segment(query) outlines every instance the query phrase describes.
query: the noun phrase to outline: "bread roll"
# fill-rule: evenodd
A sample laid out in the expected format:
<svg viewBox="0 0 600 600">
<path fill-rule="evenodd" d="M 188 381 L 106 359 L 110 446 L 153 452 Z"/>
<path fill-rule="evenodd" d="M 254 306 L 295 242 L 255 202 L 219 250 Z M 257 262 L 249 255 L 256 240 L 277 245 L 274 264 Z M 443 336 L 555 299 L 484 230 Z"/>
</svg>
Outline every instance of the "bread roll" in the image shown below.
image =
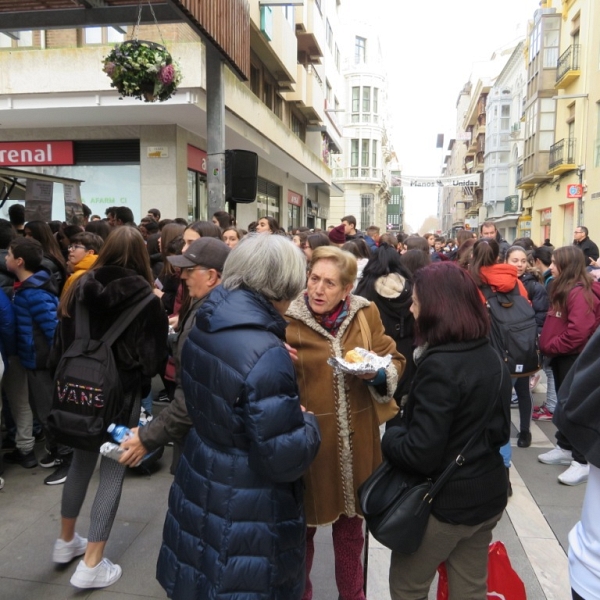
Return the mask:
<svg viewBox="0 0 600 600">
<path fill-rule="evenodd" d="M 346 353 L 345 357 L 345 361 L 351 363 L 360 363 L 364 362 L 364 358 L 356 351 L 355 350 L 351 350 Z"/>
</svg>

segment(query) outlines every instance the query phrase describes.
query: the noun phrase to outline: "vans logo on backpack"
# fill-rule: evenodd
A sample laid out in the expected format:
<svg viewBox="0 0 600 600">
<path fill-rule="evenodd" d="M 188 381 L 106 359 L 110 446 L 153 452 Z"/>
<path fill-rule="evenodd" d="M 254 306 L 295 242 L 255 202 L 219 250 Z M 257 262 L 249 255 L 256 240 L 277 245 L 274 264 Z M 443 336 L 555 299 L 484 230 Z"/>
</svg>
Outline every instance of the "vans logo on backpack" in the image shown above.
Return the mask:
<svg viewBox="0 0 600 600">
<path fill-rule="evenodd" d="M 62 382 L 58 380 L 56 381 L 57 393 L 57 398 L 59 403 L 67 402 L 97 408 L 104 408 L 104 399 L 101 388 L 80 385 L 71 381 Z"/>
</svg>

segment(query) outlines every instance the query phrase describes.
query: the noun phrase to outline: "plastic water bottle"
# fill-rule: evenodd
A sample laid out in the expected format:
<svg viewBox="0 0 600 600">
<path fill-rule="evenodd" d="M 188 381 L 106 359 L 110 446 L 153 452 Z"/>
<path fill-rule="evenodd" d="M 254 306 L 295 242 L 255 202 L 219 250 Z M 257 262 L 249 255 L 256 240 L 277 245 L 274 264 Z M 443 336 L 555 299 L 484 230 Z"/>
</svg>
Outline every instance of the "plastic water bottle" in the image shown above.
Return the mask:
<svg viewBox="0 0 600 600">
<path fill-rule="evenodd" d="M 116 443 L 120 444 L 130 436 L 132 435 L 131 430 L 124 425 L 118 425 L 113 423 L 108 426 L 107 431 L 111 436 Z"/>
</svg>

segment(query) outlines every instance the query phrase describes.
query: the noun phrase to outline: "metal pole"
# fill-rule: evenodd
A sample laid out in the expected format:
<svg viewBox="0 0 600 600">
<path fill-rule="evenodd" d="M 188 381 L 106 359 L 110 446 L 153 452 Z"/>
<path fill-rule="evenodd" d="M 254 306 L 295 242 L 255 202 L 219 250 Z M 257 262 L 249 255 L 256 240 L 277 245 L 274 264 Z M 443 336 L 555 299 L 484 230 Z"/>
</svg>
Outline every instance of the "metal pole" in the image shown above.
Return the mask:
<svg viewBox="0 0 600 600">
<path fill-rule="evenodd" d="M 210 44 L 206 44 L 206 80 L 207 102 L 207 153 L 208 221 L 216 211 L 224 210 L 225 204 L 225 105 L 223 73 L 224 67 L 222 58 L 218 51 Z"/>
<path fill-rule="evenodd" d="M 577 226 L 580 227 L 583 225 L 583 179 L 584 167 L 578 167 L 579 184 L 581 187 L 581 194 L 578 199 L 578 211 Z"/>
</svg>

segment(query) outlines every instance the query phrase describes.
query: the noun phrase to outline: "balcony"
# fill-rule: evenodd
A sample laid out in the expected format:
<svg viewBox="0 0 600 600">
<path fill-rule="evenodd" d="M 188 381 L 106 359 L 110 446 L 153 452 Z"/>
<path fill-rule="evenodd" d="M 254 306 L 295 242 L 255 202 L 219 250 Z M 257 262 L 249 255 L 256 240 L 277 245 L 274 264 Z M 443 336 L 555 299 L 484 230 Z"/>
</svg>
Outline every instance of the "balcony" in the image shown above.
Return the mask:
<svg viewBox="0 0 600 600">
<path fill-rule="evenodd" d="M 361 167 L 352 167 L 348 168 L 336 168 L 333 172 L 333 180 L 339 180 L 358 179 L 371 181 L 372 182 L 381 182 L 382 174 L 382 170 L 377 168 Z"/>
<path fill-rule="evenodd" d="M 299 110 L 302 112 L 309 122 L 322 122 L 323 120 L 325 101 L 322 85 L 322 81 L 314 67 L 305 68 L 302 64 L 297 64 L 296 87 L 295 92 L 288 92 L 283 95 L 286 101 L 295 102 Z"/>
<path fill-rule="evenodd" d="M 571 85 L 581 74 L 579 62 L 580 46 L 579 44 L 573 44 L 567 48 L 559 58 L 557 64 L 556 82 L 554 86 L 557 89 L 564 89 Z"/>
<path fill-rule="evenodd" d="M 576 140 L 573 138 L 567 138 L 560 141 L 551 146 L 550 150 L 548 174 L 550 176 L 560 175 L 566 172 L 577 169 L 577 165 L 575 163 L 575 144 Z"/>
<path fill-rule="evenodd" d="M 298 43 L 298 62 L 304 64 L 321 64 L 321 60 L 324 55 L 324 50 L 326 46 L 325 26 L 318 6 L 316 0 L 305 0 L 303 6 L 295 6 L 295 23 L 296 35 Z"/>
<path fill-rule="evenodd" d="M 522 181 L 523 177 L 523 166 L 524 165 L 520 164 L 517 166 L 516 175 L 516 186 L 519 187 Z"/>
</svg>

